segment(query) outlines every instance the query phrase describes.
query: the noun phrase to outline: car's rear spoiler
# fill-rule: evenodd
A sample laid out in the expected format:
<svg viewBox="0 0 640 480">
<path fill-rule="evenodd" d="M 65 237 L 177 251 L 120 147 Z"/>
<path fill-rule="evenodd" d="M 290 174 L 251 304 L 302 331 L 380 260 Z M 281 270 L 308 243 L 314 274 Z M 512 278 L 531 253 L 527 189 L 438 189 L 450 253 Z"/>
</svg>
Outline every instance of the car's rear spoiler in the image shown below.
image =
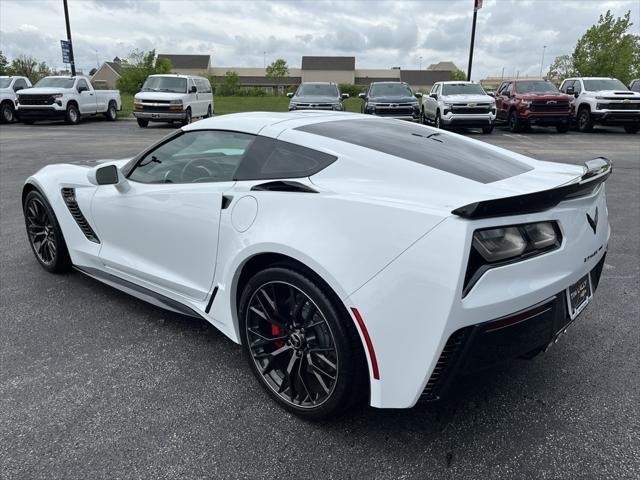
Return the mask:
<svg viewBox="0 0 640 480">
<path fill-rule="evenodd" d="M 574 182 L 551 189 L 522 195 L 476 202 L 454 209 L 452 213 L 461 217 L 469 219 L 476 219 L 532 213 L 547 210 L 555 206 L 563 200 L 588 195 L 599 185 L 607 179 L 611 173 L 613 167 L 611 161 L 603 157 L 599 157 L 585 162 L 585 173 Z"/>
</svg>

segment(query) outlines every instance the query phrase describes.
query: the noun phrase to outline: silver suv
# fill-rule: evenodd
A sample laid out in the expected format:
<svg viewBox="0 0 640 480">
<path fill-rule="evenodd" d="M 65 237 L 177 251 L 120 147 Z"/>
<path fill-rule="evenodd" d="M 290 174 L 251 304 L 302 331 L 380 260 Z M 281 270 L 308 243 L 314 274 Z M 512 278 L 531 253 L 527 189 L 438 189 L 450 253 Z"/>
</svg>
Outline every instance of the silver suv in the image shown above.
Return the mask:
<svg viewBox="0 0 640 480">
<path fill-rule="evenodd" d="M 349 94 L 341 94 L 337 84 L 332 82 L 305 82 L 300 84 L 295 94 L 289 93 L 286 95 L 291 98 L 289 106 L 289 110 L 329 110 L 340 111 L 344 110 L 343 99 L 349 98 Z"/>
</svg>

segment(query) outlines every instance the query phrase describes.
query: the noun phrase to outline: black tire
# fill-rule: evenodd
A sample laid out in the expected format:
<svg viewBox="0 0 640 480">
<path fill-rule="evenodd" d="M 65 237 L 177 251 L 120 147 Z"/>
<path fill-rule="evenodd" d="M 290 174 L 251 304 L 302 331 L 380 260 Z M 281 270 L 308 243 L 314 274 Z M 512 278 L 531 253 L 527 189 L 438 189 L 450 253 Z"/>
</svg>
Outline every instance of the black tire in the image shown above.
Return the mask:
<svg viewBox="0 0 640 480">
<path fill-rule="evenodd" d="M 36 122 L 33 120 L 23 120 L 23 123 L 27 125 L 32 125 Z"/>
<path fill-rule="evenodd" d="M 115 102 L 114 101 L 110 101 L 108 105 L 107 111 L 104 114 L 107 120 L 112 121 L 116 121 L 117 119 L 117 107 Z"/>
<path fill-rule="evenodd" d="M 140 128 L 145 128 L 148 126 L 149 122 L 148 120 L 140 118 L 137 118 L 137 122 Z"/>
<path fill-rule="evenodd" d="M 521 131 L 522 126 L 515 109 L 512 109 L 509 114 L 508 119 L 508 121 L 509 131 L 513 133 L 517 133 Z"/>
<path fill-rule="evenodd" d="M 189 108 L 187 108 L 185 113 L 185 117 L 183 118 L 181 123 L 183 127 L 184 126 L 188 125 L 191 123 L 192 119 L 191 109 Z"/>
<path fill-rule="evenodd" d="M 210 118 L 212 115 L 212 109 L 211 105 L 208 105 L 207 114 L 206 112 L 205 118 Z"/>
<path fill-rule="evenodd" d="M 69 104 L 65 113 L 65 122 L 68 124 L 75 125 L 80 122 L 80 113 L 77 106 L 74 104 Z"/>
<path fill-rule="evenodd" d="M 490 126 L 486 127 L 482 127 L 482 130 L 483 134 L 490 134 L 493 132 L 494 128 L 494 124 L 492 123 Z"/>
<path fill-rule="evenodd" d="M 23 210 L 29 243 L 36 259 L 44 269 L 52 273 L 59 273 L 69 270 L 72 264 L 64 238 L 56 217 L 46 198 L 38 190 L 31 190 L 24 199 Z"/>
<path fill-rule="evenodd" d="M 569 126 L 567 125 L 557 125 L 556 128 L 557 132 L 560 133 L 567 133 L 569 129 Z"/>
<path fill-rule="evenodd" d="M 435 128 L 441 129 L 445 130 L 446 129 L 444 125 L 445 124 L 442 124 L 440 113 L 441 112 L 437 111 L 434 123 Z"/>
<path fill-rule="evenodd" d="M 368 391 L 367 387 L 368 373 L 366 359 L 355 325 L 340 300 L 321 280 L 286 265 L 270 266 L 256 274 L 244 286 L 238 309 L 243 348 L 252 371 L 263 387 L 280 406 L 293 413 L 309 419 L 319 419 L 339 414 L 360 401 Z"/>
<path fill-rule="evenodd" d="M 579 132 L 588 132 L 592 131 L 594 126 L 590 111 L 586 108 L 584 108 L 579 111 L 577 119 L 577 124 Z"/>
<path fill-rule="evenodd" d="M 16 119 L 16 115 L 15 110 L 12 104 L 8 102 L 4 102 L 0 107 L 0 123 L 13 123 Z"/>
<path fill-rule="evenodd" d="M 624 126 L 624 129 L 626 133 L 632 134 L 636 134 L 640 129 L 640 127 L 638 126 Z"/>
</svg>

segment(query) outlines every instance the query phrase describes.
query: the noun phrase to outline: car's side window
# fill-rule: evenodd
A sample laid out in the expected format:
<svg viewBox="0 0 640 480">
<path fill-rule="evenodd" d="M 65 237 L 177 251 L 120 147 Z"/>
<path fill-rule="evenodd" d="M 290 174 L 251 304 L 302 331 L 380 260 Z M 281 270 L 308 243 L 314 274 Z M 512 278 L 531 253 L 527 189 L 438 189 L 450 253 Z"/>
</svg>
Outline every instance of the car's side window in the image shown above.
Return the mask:
<svg viewBox="0 0 640 480">
<path fill-rule="evenodd" d="M 503 90 L 503 94 L 506 96 L 510 96 L 512 93 L 513 87 L 513 83 L 510 82 L 509 84 L 508 82 Z"/>
<path fill-rule="evenodd" d="M 258 136 L 247 152 L 238 168 L 235 176 L 235 180 L 257 180 L 299 178 L 314 175 L 335 161 L 337 157 L 326 153 L 298 145 L 268 137 Z"/>
<path fill-rule="evenodd" d="M 574 93 L 580 93 L 582 90 L 582 86 L 580 81 L 578 80 L 576 80 L 573 85 L 574 87 Z"/>
<path fill-rule="evenodd" d="M 87 82 L 83 79 L 79 79 L 77 85 L 77 90 L 80 91 L 84 89 L 84 91 L 88 91 L 89 89 Z"/>
<path fill-rule="evenodd" d="M 184 183 L 221 182 L 233 180 L 236 170 L 247 150 L 255 139 L 254 135 L 236 132 L 211 130 L 190 131 L 171 139 L 145 155 L 137 162 L 128 176 L 130 180 L 142 183 Z"/>
<path fill-rule="evenodd" d="M 21 89 L 27 88 L 27 84 L 25 80 L 23 79 L 17 79 L 15 83 L 14 84 L 14 88 L 13 86 L 14 91 L 17 91 Z"/>
</svg>

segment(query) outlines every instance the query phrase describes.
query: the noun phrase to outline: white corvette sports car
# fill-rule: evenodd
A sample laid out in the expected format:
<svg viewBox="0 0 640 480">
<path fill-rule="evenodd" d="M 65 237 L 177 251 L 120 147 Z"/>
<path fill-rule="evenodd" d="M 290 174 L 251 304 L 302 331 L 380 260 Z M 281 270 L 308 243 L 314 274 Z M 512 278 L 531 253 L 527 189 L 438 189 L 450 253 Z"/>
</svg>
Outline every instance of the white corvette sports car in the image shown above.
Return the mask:
<svg viewBox="0 0 640 480">
<path fill-rule="evenodd" d="M 233 341 L 242 344 L 253 372 L 268 392 L 285 408 L 307 417 L 327 416 L 365 399 L 374 407 L 408 408 L 420 400 L 440 399 L 455 376 L 515 357 L 531 357 L 548 347 L 584 309 L 598 286 L 610 233 L 604 183 L 613 167 L 601 157 L 578 166 L 538 161 L 456 134 L 400 121 L 347 113 L 293 112 L 235 114 L 203 120 L 178 130 L 131 159 L 89 165 L 67 164 L 46 166 L 27 180 L 22 194 L 28 238 L 38 263 L 53 273 L 72 267 L 98 280 L 166 309 L 206 319 Z"/>
</svg>

